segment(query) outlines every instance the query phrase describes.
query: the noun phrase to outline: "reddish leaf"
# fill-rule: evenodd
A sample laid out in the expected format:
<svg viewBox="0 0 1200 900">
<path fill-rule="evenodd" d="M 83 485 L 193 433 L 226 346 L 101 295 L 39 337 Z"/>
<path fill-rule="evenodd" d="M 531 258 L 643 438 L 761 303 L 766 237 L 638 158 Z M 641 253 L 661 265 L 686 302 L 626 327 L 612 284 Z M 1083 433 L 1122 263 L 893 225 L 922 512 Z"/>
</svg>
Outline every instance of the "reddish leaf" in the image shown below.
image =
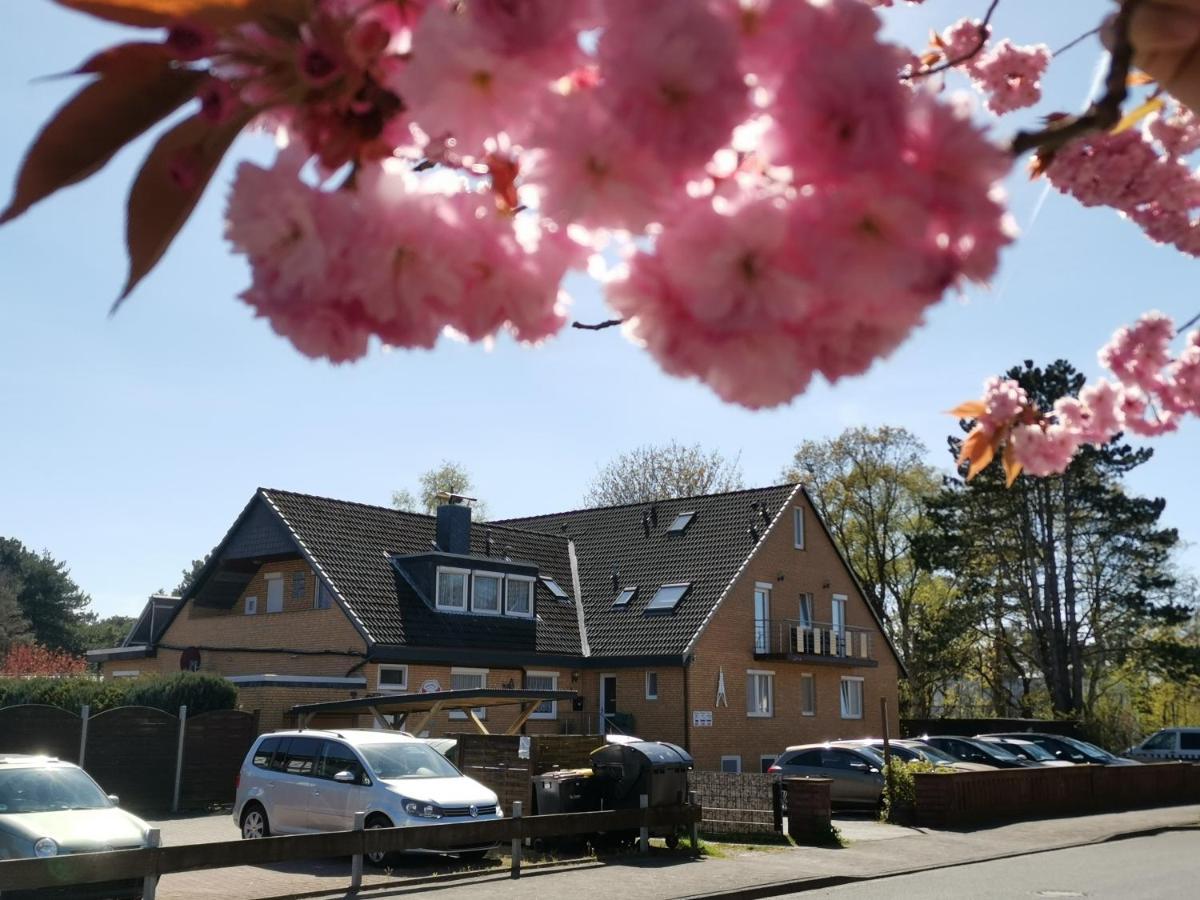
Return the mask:
<svg viewBox="0 0 1200 900">
<path fill-rule="evenodd" d="M 155 67 L 166 66 L 170 59 L 170 52 L 165 44 L 146 42 L 131 42 L 110 47 L 94 55 L 69 74 L 93 74 L 130 76 Z"/>
<path fill-rule="evenodd" d="M 1002 458 L 1006 479 L 1006 487 L 1011 487 L 1021 472 L 1023 468 L 1022 464 L 1017 461 L 1013 445 L 1010 440 L 1005 446 Z"/>
<path fill-rule="evenodd" d="M 977 427 L 971 431 L 963 442 L 959 458 L 959 464 L 968 463 L 969 467 L 967 477 L 968 481 L 972 479 L 992 461 L 999 439 L 999 435 L 986 433 L 981 427 Z"/>
<path fill-rule="evenodd" d="M 130 265 L 126 285 L 113 307 L 113 312 L 163 255 L 194 209 L 225 152 L 254 113 L 244 110 L 231 120 L 218 124 L 198 115 L 183 121 L 162 136 L 150 153 L 138 174 L 131 189 L 128 203 L 126 236 Z"/>
<path fill-rule="evenodd" d="M 104 20 L 131 26 L 152 28 L 165 27 L 183 20 L 199 22 L 218 27 L 236 25 L 251 20 L 261 20 L 273 17 L 283 17 L 299 21 L 307 18 L 312 0 L 53 0 L 58 4 Z"/>
<path fill-rule="evenodd" d="M 960 404 L 947 413 L 961 419 L 977 419 L 983 416 L 986 411 L 986 405 L 981 401 L 976 400 L 974 401 L 968 401 Z"/>
<path fill-rule="evenodd" d="M 11 202 L 0 218 L 0 224 L 17 217 L 34 204 L 60 189 L 83 179 L 98 170 L 121 148 L 191 98 L 203 77 L 203 73 L 170 68 L 163 63 L 137 69 L 130 68 L 104 75 L 87 86 L 61 108 L 40 132 L 24 159 Z"/>
<path fill-rule="evenodd" d="M 515 182 L 519 172 L 519 165 L 516 160 L 498 153 L 489 153 L 486 158 L 486 162 L 492 181 L 492 190 L 495 196 L 497 205 L 501 210 L 508 211 L 514 210 L 518 205 L 517 191 Z"/>
</svg>

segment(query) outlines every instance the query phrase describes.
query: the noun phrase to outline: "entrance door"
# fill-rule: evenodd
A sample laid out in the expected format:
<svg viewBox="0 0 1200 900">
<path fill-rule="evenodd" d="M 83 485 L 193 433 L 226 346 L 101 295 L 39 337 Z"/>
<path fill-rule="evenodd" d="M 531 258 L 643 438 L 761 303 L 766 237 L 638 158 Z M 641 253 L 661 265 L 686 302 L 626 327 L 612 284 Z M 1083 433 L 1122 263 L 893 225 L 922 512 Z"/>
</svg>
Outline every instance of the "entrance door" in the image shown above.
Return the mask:
<svg viewBox="0 0 1200 900">
<path fill-rule="evenodd" d="M 612 729 L 608 718 L 617 712 L 617 702 L 616 698 L 617 680 L 616 675 L 601 675 L 600 722 L 601 733 L 607 734 Z"/>
</svg>

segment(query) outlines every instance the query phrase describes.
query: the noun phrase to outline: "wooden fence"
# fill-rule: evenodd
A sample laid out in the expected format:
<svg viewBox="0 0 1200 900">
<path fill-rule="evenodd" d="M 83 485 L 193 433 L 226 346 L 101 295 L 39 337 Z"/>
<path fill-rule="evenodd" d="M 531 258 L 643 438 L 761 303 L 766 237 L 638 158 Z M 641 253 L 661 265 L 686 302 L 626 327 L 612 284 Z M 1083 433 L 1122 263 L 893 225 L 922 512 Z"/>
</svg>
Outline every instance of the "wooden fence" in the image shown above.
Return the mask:
<svg viewBox="0 0 1200 900">
<path fill-rule="evenodd" d="M 696 792 L 697 799 L 705 814 L 700 829 L 709 834 L 732 833 L 755 833 L 779 831 L 781 827 L 777 776 L 768 774 L 693 771 L 688 774 L 689 790 Z"/>
<path fill-rule="evenodd" d="M 923 773 L 915 775 L 915 824 L 938 828 L 970 827 L 1014 820 L 1073 815 L 1200 802 L 1200 766 L 1186 763 L 1166 763 L 1135 766 L 1079 766 L 944 774 Z"/>
<path fill-rule="evenodd" d="M 433 850 L 511 842 L 515 850 L 524 840 L 588 834 L 642 831 L 642 850 L 646 849 L 646 831 L 691 826 L 700 821 L 701 811 L 695 804 L 612 811 L 508 818 L 456 824 L 345 831 L 128 850 L 68 855 L 47 859 L 0 860 L 0 882 L 8 891 L 52 888 L 133 879 L 147 879 L 147 899 L 153 896 L 156 880 L 165 874 L 339 856 L 356 856 L 355 871 L 360 873 L 362 854 L 420 849 Z M 519 875 L 520 850 L 513 856 L 513 875 Z"/>
<path fill-rule="evenodd" d="M 591 751 L 603 744 L 603 739 L 595 736 L 563 735 L 532 735 L 528 736 L 464 733 L 452 735 L 458 742 L 455 749 L 457 765 L 468 775 L 497 793 L 503 808 L 508 809 L 513 802 L 523 802 L 526 809 L 533 809 L 533 776 L 557 768 L 564 769 L 589 767 Z"/>
<path fill-rule="evenodd" d="M 53 706 L 22 705 L 0 709 L 0 752 L 48 755 L 79 764 L 109 793 L 120 795 L 122 806 L 138 812 L 157 812 L 181 807 L 196 808 L 233 803 L 236 775 L 258 732 L 257 714 L 234 710 L 212 711 L 190 717 L 182 706 L 179 717 L 150 707 L 123 707 L 91 715 L 84 706 L 81 716 Z"/>
</svg>

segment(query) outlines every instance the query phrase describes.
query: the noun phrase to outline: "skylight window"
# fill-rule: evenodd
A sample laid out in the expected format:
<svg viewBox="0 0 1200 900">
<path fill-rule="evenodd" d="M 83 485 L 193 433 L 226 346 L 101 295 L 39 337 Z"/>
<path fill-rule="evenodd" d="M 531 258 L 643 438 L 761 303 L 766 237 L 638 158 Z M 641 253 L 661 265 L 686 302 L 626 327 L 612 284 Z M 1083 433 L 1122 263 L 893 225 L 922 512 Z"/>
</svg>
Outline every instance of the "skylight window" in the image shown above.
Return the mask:
<svg viewBox="0 0 1200 900">
<path fill-rule="evenodd" d="M 614 607 L 626 607 L 636 594 L 637 586 L 624 588 L 618 595 L 614 603 Z"/>
<path fill-rule="evenodd" d="M 679 513 L 668 529 L 668 534 L 680 534 L 684 532 L 696 514 L 694 510 Z"/>
<path fill-rule="evenodd" d="M 674 609 L 690 588 L 690 583 L 666 584 L 660 587 L 646 608 L 646 612 L 668 612 Z"/>
<path fill-rule="evenodd" d="M 551 577 L 543 576 L 541 580 L 546 587 L 554 596 L 560 600 L 570 600 L 569 596 L 555 580 Z"/>
</svg>

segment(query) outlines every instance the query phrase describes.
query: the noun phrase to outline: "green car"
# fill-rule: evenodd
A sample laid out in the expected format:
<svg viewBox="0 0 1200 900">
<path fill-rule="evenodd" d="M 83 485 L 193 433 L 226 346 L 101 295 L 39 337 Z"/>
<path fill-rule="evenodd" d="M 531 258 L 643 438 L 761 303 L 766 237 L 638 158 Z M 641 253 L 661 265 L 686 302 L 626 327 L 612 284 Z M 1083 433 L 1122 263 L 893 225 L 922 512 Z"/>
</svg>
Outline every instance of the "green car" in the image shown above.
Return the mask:
<svg viewBox="0 0 1200 900">
<path fill-rule="evenodd" d="M 45 757 L 18 755 L 0 755 L 0 860 L 36 857 L 47 858 L 68 854 L 146 847 L 149 827 L 145 822 L 118 807 L 116 797 L 106 795 L 93 779 L 76 765 Z M 11 892 L 0 889 L 1 900 L 20 897 L 89 899 L 94 898 L 142 898 L 142 879 L 82 885 L 64 885 L 32 892 Z"/>
</svg>

